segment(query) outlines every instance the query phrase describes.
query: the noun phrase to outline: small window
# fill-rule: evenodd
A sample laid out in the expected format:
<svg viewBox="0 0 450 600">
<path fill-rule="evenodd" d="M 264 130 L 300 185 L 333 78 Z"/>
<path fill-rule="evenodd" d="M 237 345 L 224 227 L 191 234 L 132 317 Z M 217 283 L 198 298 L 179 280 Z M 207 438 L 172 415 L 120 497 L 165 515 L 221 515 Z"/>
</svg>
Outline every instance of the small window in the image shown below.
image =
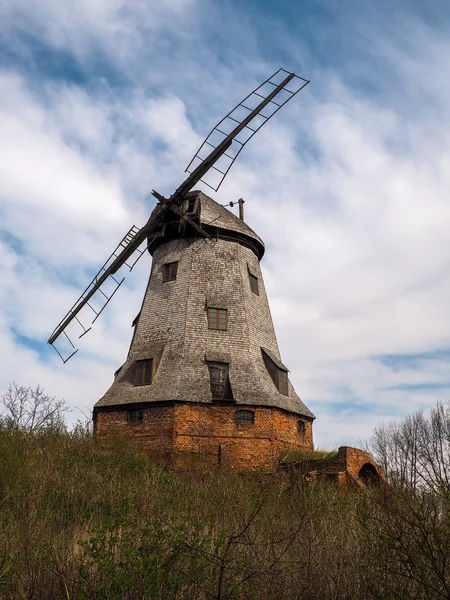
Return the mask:
<svg viewBox="0 0 450 600">
<path fill-rule="evenodd" d="M 302 437 L 304 437 L 306 431 L 306 427 L 304 422 L 300 420 L 298 421 L 297 422 L 297 428 L 298 434 Z"/>
<path fill-rule="evenodd" d="M 208 328 L 210 329 L 227 330 L 227 321 L 228 323 L 227 309 L 211 308 L 208 307 L 207 311 L 208 315 Z"/>
<path fill-rule="evenodd" d="M 144 360 L 140 360 L 135 362 L 134 383 L 135 386 L 144 385 L 148 385 L 152 383 L 153 377 L 153 359 L 148 359 Z"/>
<path fill-rule="evenodd" d="M 167 263 L 163 265 L 162 277 L 162 281 L 164 282 L 175 281 L 177 277 L 178 262 L 170 262 L 172 263 Z"/>
<path fill-rule="evenodd" d="M 273 360 L 263 351 L 263 357 L 265 365 L 274 383 L 281 394 L 288 396 L 288 373 L 284 370 L 277 366 Z"/>
<path fill-rule="evenodd" d="M 212 401 L 233 400 L 233 397 L 228 374 L 228 364 L 224 363 L 208 363 L 210 375 L 210 382 L 212 397 Z"/>
<path fill-rule="evenodd" d="M 258 277 L 249 271 L 248 270 L 251 291 L 255 294 L 259 295 Z"/>
<path fill-rule="evenodd" d="M 278 377 L 278 381 L 276 383 L 277 387 L 281 394 L 288 396 L 288 374 L 287 372 L 280 369 L 279 368 L 277 373 Z"/>
<path fill-rule="evenodd" d="M 249 410 L 239 410 L 235 412 L 235 416 L 234 417 L 235 423 L 244 424 L 253 424 L 254 422 L 254 412 Z"/>
<path fill-rule="evenodd" d="M 141 410 L 129 410 L 128 413 L 128 422 L 131 424 L 138 424 L 142 423 L 143 417 L 143 411 Z"/>
</svg>

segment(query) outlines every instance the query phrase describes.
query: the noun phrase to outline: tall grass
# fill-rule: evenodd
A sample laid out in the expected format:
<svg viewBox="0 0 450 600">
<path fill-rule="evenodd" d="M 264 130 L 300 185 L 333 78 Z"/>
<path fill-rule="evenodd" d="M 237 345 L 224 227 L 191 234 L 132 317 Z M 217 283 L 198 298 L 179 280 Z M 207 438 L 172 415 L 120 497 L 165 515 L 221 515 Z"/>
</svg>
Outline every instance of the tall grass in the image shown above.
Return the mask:
<svg viewBox="0 0 450 600">
<path fill-rule="evenodd" d="M 402 488 L 384 486 L 366 490 L 342 490 L 331 484 L 283 486 L 277 474 L 240 476 L 231 472 L 203 470 L 200 463 L 184 473 L 171 473 L 151 463 L 129 439 L 118 437 L 99 443 L 87 429 L 28 432 L 5 428 L 0 431 L 0 598 L 14 599 L 196 599 L 293 599 L 448 598 L 449 565 L 444 561 L 450 530 L 448 506 L 432 496 L 420 496 Z M 408 564 L 408 551 L 415 562 Z"/>
</svg>

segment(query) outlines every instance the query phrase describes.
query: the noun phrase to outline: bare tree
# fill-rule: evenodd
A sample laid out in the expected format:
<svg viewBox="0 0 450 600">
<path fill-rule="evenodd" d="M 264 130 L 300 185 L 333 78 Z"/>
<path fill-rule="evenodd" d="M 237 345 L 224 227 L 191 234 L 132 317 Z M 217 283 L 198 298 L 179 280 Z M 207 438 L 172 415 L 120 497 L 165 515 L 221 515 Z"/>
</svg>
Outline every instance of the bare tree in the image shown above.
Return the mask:
<svg viewBox="0 0 450 600">
<path fill-rule="evenodd" d="M 8 391 L 0 396 L 0 405 L 3 409 L 0 418 L 0 424 L 8 428 L 17 429 L 31 433 L 44 429 L 54 429 L 63 427 L 65 423 L 64 416 L 64 412 L 68 409 L 65 400 L 61 399 L 57 399 L 45 393 L 43 389 L 39 385 L 34 389 L 30 387 L 18 386 L 14 381 L 9 387 Z"/>
<path fill-rule="evenodd" d="M 427 415 L 419 411 L 399 422 L 376 428 L 371 443 L 372 449 L 377 459 L 385 470 L 390 481 L 406 487 L 414 491 L 421 489 L 427 489 L 448 496 L 450 488 L 450 401 L 445 404 L 438 402 Z"/>
<path fill-rule="evenodd" d="M 420 598 L 434 600 L 438 598 L 450 598 L 450 563 L 448 559 L 450 542 L 450 402 L 444 403 L 439 402 L 427 413 L 419 411 L 399 421 L 378 427 L 372 439 L 372 449 L 384 469 L 391 485 L 372 491 L 372 496 L 366 506 L 359 511 L 360 521 L 367 536 L 372 567 L 375 575 L 372 583 L 380 593 L 379 597 L 400 598 Z"/>
</svg>

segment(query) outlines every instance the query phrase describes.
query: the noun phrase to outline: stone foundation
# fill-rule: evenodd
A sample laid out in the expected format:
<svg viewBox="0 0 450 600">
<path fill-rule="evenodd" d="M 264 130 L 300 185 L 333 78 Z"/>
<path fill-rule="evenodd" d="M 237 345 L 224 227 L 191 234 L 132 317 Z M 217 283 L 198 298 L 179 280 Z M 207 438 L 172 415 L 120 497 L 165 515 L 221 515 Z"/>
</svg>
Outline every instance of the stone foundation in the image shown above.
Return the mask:
<svg viewBox="0 0 450 600">
<path fill-rule="evenodd" d="M 275 408 L 252 406 L 239 406 L 232 404 L 176 403 L 158 404 L 157 406 L 127 406 L 96 409 L 94 421 L 96 435 L 103 436 L 115 432 L 126 433 L 140 440 L 149 457 L 174 469 L 180 469 L 186 466 L 192 458 L 200 459 L 211 466 L 218 466 L 238 471 L 265 470 L 277 467 L 280 451 L 285 450 L 313 449 L 312 428 L 312 421 L 292 413 Z M 235 413 L 242 409 L 254 411 L 254 423 L 235 423 Z M 128 419 L 129 409 L 142 409 L 142 423 L 131 424 Z M 305 434 L 298 433 L 298 420 L 305 424 Z"/>
</svg>

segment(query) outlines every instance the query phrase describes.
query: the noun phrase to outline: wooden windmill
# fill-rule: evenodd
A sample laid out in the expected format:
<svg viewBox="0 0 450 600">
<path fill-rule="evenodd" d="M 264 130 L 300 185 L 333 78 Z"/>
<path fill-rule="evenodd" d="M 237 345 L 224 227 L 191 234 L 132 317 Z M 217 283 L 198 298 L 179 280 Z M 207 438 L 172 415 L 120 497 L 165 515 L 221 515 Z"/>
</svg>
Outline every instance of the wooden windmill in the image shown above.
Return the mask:
<svg viewBox="0 0 450 600">
<path fill-rule="evenodd" d="M 48 340 L 65 362 L 77 351 L 67 330 L 75 325 L 80 329 L 80 338 L 90 330 L 81 316 L 87 312 L 96 320 L 123 282 L 116 274 L 124 264 L 131 270 L 147 248 L 153 258 L 152 270 L 140 313 L 133 322 L 134 333 L 127 359 L 115 375 L 114 383 L 94 409 L 95 428 L 100 435 L 119 428 L 139 435 L 150 455 L 174 465 L 188 454 L 200 454 L 214 462 L 240 469 L 267 467 L 273 463 L 281 449 L 312 447 L 312 422 L 314 417 L 297 396 L 288 378 L 288 371 L 281 361 L 259 264 L 264 252 L 264 243 L 243 221 L 242 198 L 239 202 L 241 219 L 201 192 L 191 190 L 200 180 L 216 191 L 244 146 L 271 117 L 309 82 L 280 68 L 232 110 L 214 127 L 186 169 L 190 174 L 168 199 L 152 190 L 158 202 L 143 228 L 132 227 L 75 304 L 56 328 Z M 54 344 L 62 339 L 69 341 L 71 350 L 67 359 Z"/>
</svg>

